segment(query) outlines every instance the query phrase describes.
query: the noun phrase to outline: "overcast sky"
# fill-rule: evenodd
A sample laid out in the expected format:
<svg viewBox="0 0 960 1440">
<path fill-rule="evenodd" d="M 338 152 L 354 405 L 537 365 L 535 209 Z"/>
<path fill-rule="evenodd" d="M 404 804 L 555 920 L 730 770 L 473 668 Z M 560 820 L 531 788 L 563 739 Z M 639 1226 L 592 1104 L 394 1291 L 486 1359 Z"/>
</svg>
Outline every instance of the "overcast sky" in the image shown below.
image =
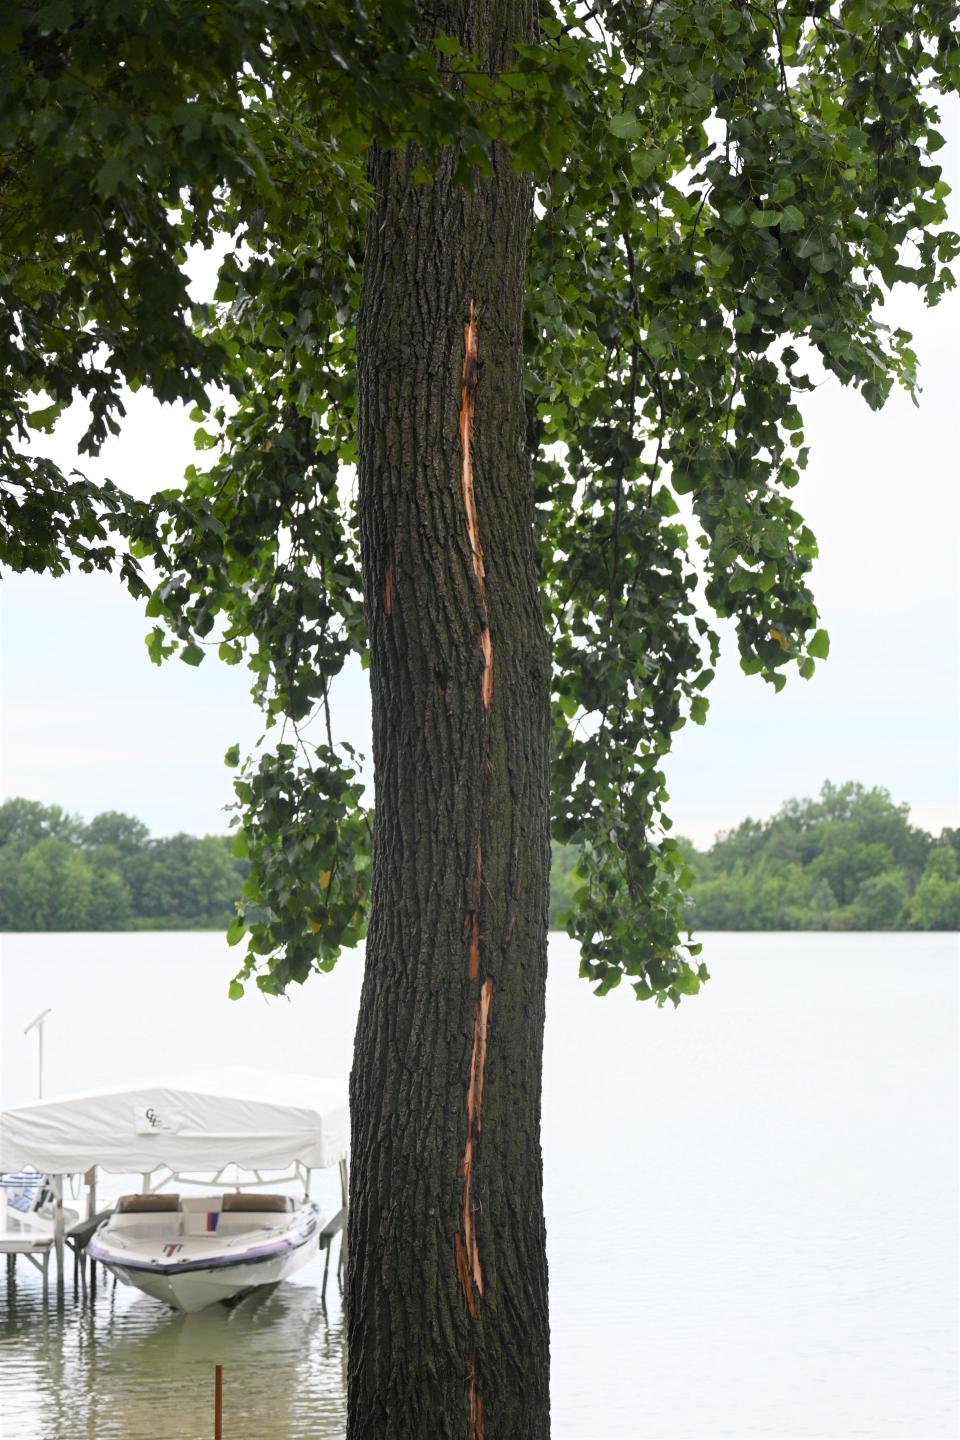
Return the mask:
<svg viewBox="0 0 960 1440">
<path fill-rule="evenodd" d="M 796 500 L 821 543 L 813 584 L 833 647 L 811 683 L 792 676 L 782 694 L 741 673 L 731 635 L 713 686 L 708 724 L 679 732 L 668 771 L 675 828 L 703 844 L 743 818 L 768 816 L 788 797 L 815 794 L 825 778 L 883 786 L 910 805 L 915 822 L 933 831 L 960 823 L 960 518 L 958 447 L 960 296 L 954 294 L 930 312 L 912 295 L 897 294 L 884 317 L 913 331 L 922 367 L 920 408 L 898 392 L 879 416 L 831 379 L 803 401 L 811 458 Z M 222 754 L 233 741 L 249 748 L 261 732 L 242 668 L 226 668 L 212 655 L 196 670 L 175 660 L 158 669 L 149 662 L 143 639 L 148 623 L 117 581 L 100 576 L 7 576 L 0 587 L 0 793 L 60 804 L 88 819 L 103 809 L 119 809 L 142 818 L 155 834 L 222 831 L 232 793 Z M 92 478 L 107 475 L 141 496 L 178 482 L 194 455 L 186 413 L 158 406 L 142 393 L 131 397 L 124 434 L 83 470 Z M 369 731 L 365 679 L 357 666 L 340 684 L 335 731 L 364 747 Z M 945 161 L 949 181 L 960 190 L 960 125 L 953 105 Z M 72 466 L 79 421 L 66 417 L 48 451 Z"/>
</svg>

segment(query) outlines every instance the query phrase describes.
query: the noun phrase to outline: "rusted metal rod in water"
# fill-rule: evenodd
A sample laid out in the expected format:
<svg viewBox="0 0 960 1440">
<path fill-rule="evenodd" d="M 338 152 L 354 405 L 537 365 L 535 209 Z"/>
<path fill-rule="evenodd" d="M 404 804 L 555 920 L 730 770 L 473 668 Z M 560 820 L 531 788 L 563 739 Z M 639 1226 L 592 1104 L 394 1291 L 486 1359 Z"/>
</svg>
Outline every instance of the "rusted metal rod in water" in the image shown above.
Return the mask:
<svg viewBox="0 0 960 1440">
<path fill-rule="evenodd" d="M 215 1403 L 214 1426 L 214 1440 L 222 1440 L 222 1399 L 223 1367 L 218 1363 L 215 1367 Z"/>
</svg>

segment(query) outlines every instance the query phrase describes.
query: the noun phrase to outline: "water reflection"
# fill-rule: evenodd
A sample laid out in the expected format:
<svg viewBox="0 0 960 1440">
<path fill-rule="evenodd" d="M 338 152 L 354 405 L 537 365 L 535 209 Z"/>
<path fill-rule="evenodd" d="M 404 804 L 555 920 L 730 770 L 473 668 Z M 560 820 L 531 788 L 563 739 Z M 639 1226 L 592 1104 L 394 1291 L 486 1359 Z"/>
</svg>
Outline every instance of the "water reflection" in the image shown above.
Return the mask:
<svg viewBox="0 0 960 1440">
<path fill-rule="evenodd" d="M 345 1430 L 345 1366 L 344 1323 L 337 1296 L 325 1308 L 320 1299 L 322 1264 L 314 1263 L 297 1280 L 255 1292 L 229 1308 L 218 1304 L 194 1315 L 179 1314 L 155 1300 L 98 1278 L 95 1298 L 83 1304 L 68 1285 L 65 1307 L 58 1313 L 54 1297 L 44 1301 L 41 1284 L 20 1264 L 13 1290 L 4 1289 L 0 1319 L 0 1362 L 3 1372 L 3 1417 L 10 1434 L 22 1431 L 49 1440 L 207 1440 L 212 1431 L 214 1364 L 224 1366 L 224 1432 L 233 1440 L 338 1440 Z"/>
</svg>

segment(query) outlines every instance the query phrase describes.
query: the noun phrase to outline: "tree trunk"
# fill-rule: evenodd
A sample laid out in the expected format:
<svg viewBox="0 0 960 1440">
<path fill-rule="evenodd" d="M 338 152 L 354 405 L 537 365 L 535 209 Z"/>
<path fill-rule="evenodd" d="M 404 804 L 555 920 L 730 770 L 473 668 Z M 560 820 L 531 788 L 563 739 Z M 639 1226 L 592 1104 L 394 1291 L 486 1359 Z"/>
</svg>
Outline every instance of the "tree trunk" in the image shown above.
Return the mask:
<svg viewBox="0 0 960 1440">
<path fill-rule="evenodd" d="M 549 1434 L 547 1285 L 539 1134 L 549 866 L 548 774 L 549 656 L 538 596 L 522 386 L 523 284 L 532 187 L 497 152 L 493 176 L 468 193 L 453 184 L 455 156 L 445 153 L 431 185 L 413 185 L 414 152 L 375 152 L 370 167 L 377 205 L 368 228 L 359 334 L 361 534 L 370 644 L 376 813 L 372 912 L 351 1085 L 352 1169 L 348 1288 L 349 1440 L 541 1440 Z M 461 36 L 494 70 L 509 60 L 511 43 L 533 34 L 533 7 L 524 0 L 462 0 L 431 8 L 431 24 Z"/>
</svg>

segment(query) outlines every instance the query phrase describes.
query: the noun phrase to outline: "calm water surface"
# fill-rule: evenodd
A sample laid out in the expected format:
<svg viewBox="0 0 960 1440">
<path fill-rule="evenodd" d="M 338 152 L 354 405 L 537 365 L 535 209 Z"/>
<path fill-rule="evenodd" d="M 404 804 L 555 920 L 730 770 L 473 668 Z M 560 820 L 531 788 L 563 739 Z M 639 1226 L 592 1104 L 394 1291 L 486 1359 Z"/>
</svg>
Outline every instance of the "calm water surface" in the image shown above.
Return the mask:
<svg viewBox="0 0 960 1440">
<path fill-rule="evenodd" d="M 552 937 L 543 1128 L 553 1341 L 553 1430 L 556 1440 L 854 1440 L 955 1440 L 958 1435 L 957 1138 L 957 936 L 715 935 L 706 937 L 705 956 L 714 977 L 702 996 L 668 1013 L 637 1005 L 626 991 L 599 1001 L 578 980 L 571 942 Z M 21 1260 L 12 1296 L 0 1285 L 0 1413 L 3 1433 L 49 1440 L 205 1440 L 212 1432 L 212 1368 L 225 1365 L 225 1440 L 340 1440 L 344 1427 L 343 1317 L 332 1281 L 326 1310 L 319 1305 L 320 1264 L 275 1289 L 188 1318 L 111 1281 L 83 1308 L 68 1289 L 65 1313 L 44 1307 L 38 1280 Z M 359 964 L 349 958 L 288 1002 L 223 999 L 234 956 L 217 934 L 4 936 L 0 974 L 3 1105 L 35 1098 L 36 1041 L 22 1027 L 47 1005 L 45 1091 L 52 1094 L 159 1072 L 236 1063 L 346 1075 L 359 987 Z M 320 1176 L 317 1196 L 337 1208 L 335 1177 Z M 124 1188 L 116 1177 L 104 1176 L 101 1194 Z"/>
</svg>

